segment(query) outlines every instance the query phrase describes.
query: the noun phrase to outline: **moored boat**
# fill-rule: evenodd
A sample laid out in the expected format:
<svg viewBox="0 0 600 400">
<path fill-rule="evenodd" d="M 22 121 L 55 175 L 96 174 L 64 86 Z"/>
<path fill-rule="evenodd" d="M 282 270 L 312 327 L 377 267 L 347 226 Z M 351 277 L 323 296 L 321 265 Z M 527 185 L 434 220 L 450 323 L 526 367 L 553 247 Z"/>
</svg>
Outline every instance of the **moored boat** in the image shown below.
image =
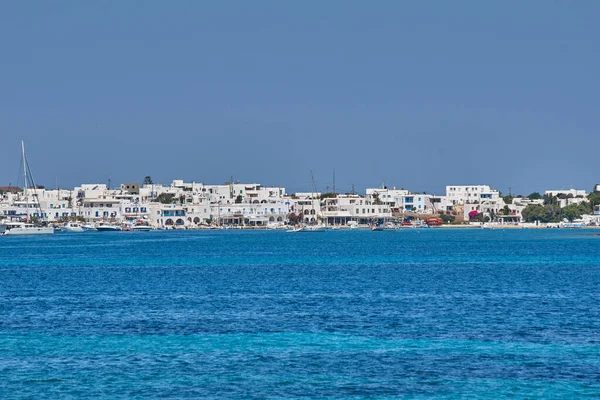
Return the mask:
<svg viewBox="0 0 600 400">
<path fill-rule="evenodd" d="M 85 232 L 92 231 L 97 231 L 96 226 L 93 224 L 89 223 L 81 226 L 82 228 Z"/>
<path fill-rule="evenodd" d="M 76 222 L 69 222 L 67 223 L 61 227 L 61 231 L 66 232 L 73 232 L 80 233 L 85 231 L 81 224 L 80 224 Z"/>
<path fill-rule="evenodd" d="M 326 227 L 321 225 L 308 225 L 304 226 L 301 226 L 287 232 L 324 232 L 326 229 Z"/>
<path fill-rule="evenodd" d="M 40 218 L 43 214 L 41 210 L 37 196 L 35 192 L 36 188 L 27 160 L 24 148 L 24 143 L 22 140 L 21 144 L 24 180 L 23 192 L 24 204 L 26 211 L 26 215 L 17 219 L 13 219 L 0 223 L 0 235 L 43 235 L 54 234 L 54 228 L 43 223 L 40 223 Z M 38 215 L 34 214 L 33 218 L 30 218 L 30 204 L 34 205 L 38 211 Z M 31 203 L 29 193 L 30 187 L 33 192 Z M 31 222 L 33 219 L 37 219 L 36 223 Z"/>
<path fill-rule="evenodd" d="M 0 235 L 37 235 L 54 234 L 54 229 L 50 226 L 37 226 L 33 224 L 20 221 L 11 221 L 0 224 Z"/>
<path fill-rule="evenodd" d="M 131 225 L 131 230 L 134 231 L 139 231 L 143 232 L 152 230 L 152 227 L 146 224 L 136 224 L 132 226 Z"/>
<path fill-rule="evenodd" d="M 102 222 L 96 225 L 96 230 L 99 232 L 112 232 L 121 231 L 122 229 L 120 226 L 116 225 L 106 222 Z"/>
</svg>

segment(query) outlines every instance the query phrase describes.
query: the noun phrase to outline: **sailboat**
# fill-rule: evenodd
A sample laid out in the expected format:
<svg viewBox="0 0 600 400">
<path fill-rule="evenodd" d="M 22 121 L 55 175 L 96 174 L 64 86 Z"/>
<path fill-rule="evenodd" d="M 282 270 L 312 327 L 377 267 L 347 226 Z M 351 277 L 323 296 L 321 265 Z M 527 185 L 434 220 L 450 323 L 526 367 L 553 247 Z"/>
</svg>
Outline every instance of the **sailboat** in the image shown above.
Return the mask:
<svg viewBox="0 0 600 400">
<path fill-rule="evenodd" d="M 35 185 L 31 175 L 25 154 L 24 146 L 24 142 L 21 141 L 24 176 L 24 186 L 23 195 L 25 200 L 26 218 L 22 218 L 21 220 L 13 220 L 0 224 L 0 235 L 31 235 L 54 234 L 54 229 L 50 226 L 45 226 L 32 223 L 30 218 L 28 184 L 28 179 L 31 179 L 32 185 L 34 192 L 34 201 L 38 201 L 35 195 Z M 28 178 L 28 170 L 30 175 Z"/>
<path fill-rule="evenodd" d="M 317 217 L 317 222 L 313 224 L 303 226 L 301 230 L 299 231 L 304 232 L 322 232 L 326 230 L 328 226 L 318 223 L 318 215 Z M 313 173 L 312 170 L 311 171 L 312 191 L 313 189 L 311 201 L 316 198 L 316 186 Z M 320 201 L 319 204 L 319 209 L 320 207 Z M 313 208 L 314 206 L 314 201 L 313 203 Z"/>
</svg>

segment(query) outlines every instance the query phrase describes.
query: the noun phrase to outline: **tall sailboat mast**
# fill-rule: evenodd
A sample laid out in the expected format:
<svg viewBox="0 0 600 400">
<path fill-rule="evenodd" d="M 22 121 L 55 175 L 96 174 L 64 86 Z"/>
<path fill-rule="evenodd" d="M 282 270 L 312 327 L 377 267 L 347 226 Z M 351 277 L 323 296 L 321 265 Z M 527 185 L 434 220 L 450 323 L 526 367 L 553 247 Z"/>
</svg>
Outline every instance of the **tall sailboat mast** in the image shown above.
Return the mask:
<svg viewBox="0 0 600 400">
<path fill-rule="evenodd" d="M 24 194 L 25 198 L 26 214 L 28 221 L 29 219 L 29 207 L 28 194 L 27 173 L 27 165 L 24 147 L 24 141 L 21 142 L 22 146 L 22 158 L 23 162 L 24 182 Z"/>
</svg>

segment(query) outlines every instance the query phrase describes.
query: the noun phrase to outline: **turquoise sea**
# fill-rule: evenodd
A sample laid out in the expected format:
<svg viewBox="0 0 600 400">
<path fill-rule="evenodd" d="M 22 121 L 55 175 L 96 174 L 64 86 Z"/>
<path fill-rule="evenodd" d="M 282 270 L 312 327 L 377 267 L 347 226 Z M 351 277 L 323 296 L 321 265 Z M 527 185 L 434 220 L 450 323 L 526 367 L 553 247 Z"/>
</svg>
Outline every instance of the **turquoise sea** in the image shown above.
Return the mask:
<svg viewBox="0 0 600 400">
<path fill-rule="evenodd" d="M 407 229 L 394 232 L 334 231 L 319 233 L 288 233 L 281 231 L 176 231 L 58 234 L 51 237 L 0 237 L 0 399 L 125 398 L 152 399 L 178 398 L 404 398 L 413 399 L 592 398 L 600 396 L 600 238 L 594 230 L 487 230 Z"/>
</svg>

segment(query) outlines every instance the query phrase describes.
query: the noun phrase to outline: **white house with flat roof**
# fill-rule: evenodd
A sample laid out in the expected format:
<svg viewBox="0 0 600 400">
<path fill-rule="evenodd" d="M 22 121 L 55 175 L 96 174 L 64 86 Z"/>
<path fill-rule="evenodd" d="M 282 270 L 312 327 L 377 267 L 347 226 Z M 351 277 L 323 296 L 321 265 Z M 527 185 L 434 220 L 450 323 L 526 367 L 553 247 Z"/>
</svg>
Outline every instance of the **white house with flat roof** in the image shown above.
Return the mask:
<svg viewBox="0 0 600 400">
<path fill-rule="evenodd" d="M 584 190 L 568 189 L 570 190 L 547 190 L 544 194 L 548 196 L 552 196 L 558 198 L 558 205 L 562 208 L 572 204 L 578 204 L 583 203 L 588 201 L 587 192 Z"/>
<path fill-rule="evenodd" d="M 545 195 L 554 196 L 554 197 L 561 196 L 582 197 L 586 197 L 588 193 L 584 190 L 569 189 L 567 190 L 562 189 L 560 190 L 548 190 L 544 192 Z"/>
<path fill-rule="evenodd" d="M 451 204 L 456 205 L 467 203 L 467 202 L 472 203 L 476 201 L 495 200 L 499 198 L 500 194 L 498 190 L 493 189 L 489 186 L 485 185 L 473 185 L 469 186 L 446 186 L 446 198 Z"/>
<path fill-rule="evenodd" d="M 297 196 L 289 196 L 286 198 L 289 203 L 289 212 L 294 214 L 298 216 L 302 215 L 302 222 L 309 224 L 316 223 L 322 216 L 322 212 L 321 201 L 317 198 L 313 199 L 312 195 L 307 197 L 297 198 Z"/>
<path fill-rule="evenodd" d="M 477 211 L 477 213 L 481 213 L 491 218 L 501 213 L 499 212 L 504 209 L 505 203 L 501 197 L 491 199 L 486 199 L 467 201 L 463 203 L 463 219 L 468 222 L 469 218 L 469 214 L 473 211 Z"/>
<path fill-rule="evenodd" d="M 160 228 L 175 228 L 177 227 L 182 228 L 189 224 L 187 221 L 187 213 L 181 204 L 164 204 L 157 202 L 153 202 L 148 205 L 149 219 L 152 226 Z"/>
<path fill-rule="evenodd" d="M 336 197 L 324 199 L 321 211 L 322 218 L 326 220 L 327 224 L 332 225 L 346 225 L 350 222 L 356 222 L 360 224 L 366 224 L 374 220 L 386 219 L 392 217 L 392 211 L 389 205 L 379 201 L 375 202 L 357 195 L 337 195 Z"/>
<path fill-rule="evenodd" d="M 394 186 L 391 190 L 386 187 L 381 188 L 367 188 L 366 191 L 366 196 L 365 196 L 368 201 L 377 201 L 387 205 L 393 209 L 400 205 L 402 196 L 409 195 L 409 191 L 404 189 L 396 189 Z"/>
</svg>

